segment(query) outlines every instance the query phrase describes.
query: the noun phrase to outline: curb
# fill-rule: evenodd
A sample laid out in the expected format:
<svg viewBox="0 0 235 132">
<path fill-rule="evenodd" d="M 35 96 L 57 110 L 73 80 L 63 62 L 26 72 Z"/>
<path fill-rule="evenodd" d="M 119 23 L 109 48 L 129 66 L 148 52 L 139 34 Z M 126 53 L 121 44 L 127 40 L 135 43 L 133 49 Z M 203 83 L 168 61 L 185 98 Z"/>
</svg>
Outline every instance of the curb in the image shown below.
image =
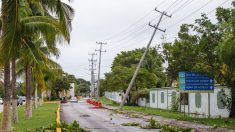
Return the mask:
<svg viewBox="0 0 235 132">
<path fill-rule="evenodd" d="M 56 123 L 57 129 L 56 127 L 56 132 L 62 132 L 60 126 L 60 103 L 56 113 Z"/>
</svg>

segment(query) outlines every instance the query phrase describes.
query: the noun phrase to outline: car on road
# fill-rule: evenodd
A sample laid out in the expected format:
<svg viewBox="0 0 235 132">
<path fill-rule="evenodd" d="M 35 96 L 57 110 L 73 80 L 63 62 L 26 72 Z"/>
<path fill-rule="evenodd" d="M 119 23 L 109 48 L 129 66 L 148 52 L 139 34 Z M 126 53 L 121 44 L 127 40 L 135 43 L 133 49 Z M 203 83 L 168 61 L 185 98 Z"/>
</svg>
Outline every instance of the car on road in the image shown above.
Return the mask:
<svg viewBox="0 0 235 132">
<path fill-rule="evenodd" d="M 3 104 L 3 100 L 4 99 L 0 98 L 0 104 Z"/>
<path fill-rule="evenodd" d="M 78 99 L 76 97 L 72 97 L 70 100 L 71 103 L 78 103 Z"/>
</svg>

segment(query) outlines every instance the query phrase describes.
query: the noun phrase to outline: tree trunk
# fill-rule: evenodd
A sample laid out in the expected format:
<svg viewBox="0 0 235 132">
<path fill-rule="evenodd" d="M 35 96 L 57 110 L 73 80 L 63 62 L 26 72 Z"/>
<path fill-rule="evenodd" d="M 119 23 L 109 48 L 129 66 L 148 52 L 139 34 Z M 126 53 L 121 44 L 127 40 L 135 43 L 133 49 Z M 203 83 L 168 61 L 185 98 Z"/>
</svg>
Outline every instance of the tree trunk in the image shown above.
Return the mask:
<svg viewBox="0 0 235 132">
<path fill-rule="evenodd" d="M 6 61 L 4 65 L 4 88 L 3 107 L 2 124 L 2 126 L 1 131 L 4 132 L 10 131 L 11 125 L 11 98 L 10 100 L 11 93 L 10 76 L 10 62 L 8 61 Z"/>
<path fill-rule="evenodd" d="M 38 85 L 36 85 L 35 90 L 34 105 L 35 110 L 38 106 L 37 105 L 37 100 L 38 102 L 37 97 L 38 99 L 37 93 L 37 89 Z"/>
<path fill-rule="evenodd" d="M 230 113 L 229 117 L 234 118 L 235 118 L 235 79 L 232 83 L 231 90 L 231 100 L 232 98 L 231 106 Z"/>
<path fill-rule="evenodd" d="M 26 77 L 26 102 L 25 117 L 27 118 L 31 118 L 32 116 L 32 108 L 31 93 L 31 68 L 29 64 L 26 65 L 26 71 L 25 69 L 26 75 L 25 73 Z"/>
<path fill-rule="evenodd" d="M 7 60 L 4 63 L 4 93 L 3 102 L 4 102 L 3 106 L 3 110 L 1 126 L 1 131 L 4 132 L 10 131 L 11 125 L 11 121 L 10 100 L 11 93 L 10 76 L 10 64 L 9 59 L 5 58 Z M 5 34 L 6 30 L 8 16 L 7 9 L 7 0 L 2 0 L 1 12 L 2 24 L 2 34 Z M 5 54 L 7 53 L 2 53 Z"/>
<path fill-rule="evenodd" d="M 40 92 L 40 98 L 39 105 L 42 106 L 43 104 L 43 93 L 41 89 Z"/>
<path fill-rule="evenodd" d="M 18 118 L 17 103 L 17 95 L 16 80 L 16 68 L 15 70 L 16 66 L 16 60 L 14 57 L 12 60 L 12 68 L 11 66 L 12 70 L 12 83 L 11 81 L 12 85 L 11 83 L 12 89 L 12 98 L 13 96 L 12 105 L 12 119 L 13 123 L 17 123 L 18 122 Z"/>
<path fill-rule="evenodd" d="M 39 106 L 42 106 L 42 91 L 40 91 L 39 102 Z"/>
</svg>

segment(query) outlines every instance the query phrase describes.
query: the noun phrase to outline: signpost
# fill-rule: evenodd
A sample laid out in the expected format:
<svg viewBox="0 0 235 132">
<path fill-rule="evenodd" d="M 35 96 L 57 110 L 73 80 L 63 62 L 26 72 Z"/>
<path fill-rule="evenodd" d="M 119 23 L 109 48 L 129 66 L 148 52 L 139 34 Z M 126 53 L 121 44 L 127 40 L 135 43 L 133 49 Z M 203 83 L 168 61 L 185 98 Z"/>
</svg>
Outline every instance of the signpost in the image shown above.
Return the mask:
<svg viewBox="0 0 235 132">
<path fill-rule="evenodd" d="M 202 93 L 202 92 L 206 93 L 209 92 L 213 92 L 214 90 L 214 79 L 202 74 L 194 72 L 179 72 L 179 88 L 180 92 L 198 92 Z"/>
<path fill-rule="evenodd" d="M 210 93 L 213 92 L 214 92 L 214 79 L 205 75 L 195 72 L 179 72 L 179 91 L 185 93 L 208 93 L 208 117 L 210 117 Z M 188 103 L 188 110 L 189 108 L 189 101 Z M 185 104 L 184 106 L 184 113 L 185 111 Z M 185 100 L 185 97 L 184 98 Z M 189 111 L 188 112 L 189 114 Z"/>
</svg>

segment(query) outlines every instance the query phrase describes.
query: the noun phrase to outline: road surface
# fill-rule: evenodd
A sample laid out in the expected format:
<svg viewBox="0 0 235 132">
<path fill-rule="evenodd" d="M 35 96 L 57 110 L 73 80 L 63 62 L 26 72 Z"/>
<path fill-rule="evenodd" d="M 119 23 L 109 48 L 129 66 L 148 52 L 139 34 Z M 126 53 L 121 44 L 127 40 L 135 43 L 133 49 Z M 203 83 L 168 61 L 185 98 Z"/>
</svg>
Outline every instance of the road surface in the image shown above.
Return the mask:
<svg viewBox="0 0 235 132">
<path fill-rule="evenodd" d="M 74 120 L 78 121 L 81 127 L 85 129 L 87 129 L 93 132 L 156 132 L 160 130 L 152 130 L 142 129 L 138 127 L 130 126 L 123 126 L 120 124 L 124 123 L 137 122 L 143 125 L 145 125 L 149 123 L 143 120 L 145 119 L 137 118 L 130 118 L 127 116 L 121 114 L 117 114 L 112 111 L 105 109 L 98 109 L 93 106 L 89 104 L 88 104 L 83 100 L 84 101 L 80 101 L 77 103 L 72 103 L 62 104 L 61 107 L 62 108 L 61 117 L 62 120 L 68 123 L 72 123 Z"/>
</svg>

